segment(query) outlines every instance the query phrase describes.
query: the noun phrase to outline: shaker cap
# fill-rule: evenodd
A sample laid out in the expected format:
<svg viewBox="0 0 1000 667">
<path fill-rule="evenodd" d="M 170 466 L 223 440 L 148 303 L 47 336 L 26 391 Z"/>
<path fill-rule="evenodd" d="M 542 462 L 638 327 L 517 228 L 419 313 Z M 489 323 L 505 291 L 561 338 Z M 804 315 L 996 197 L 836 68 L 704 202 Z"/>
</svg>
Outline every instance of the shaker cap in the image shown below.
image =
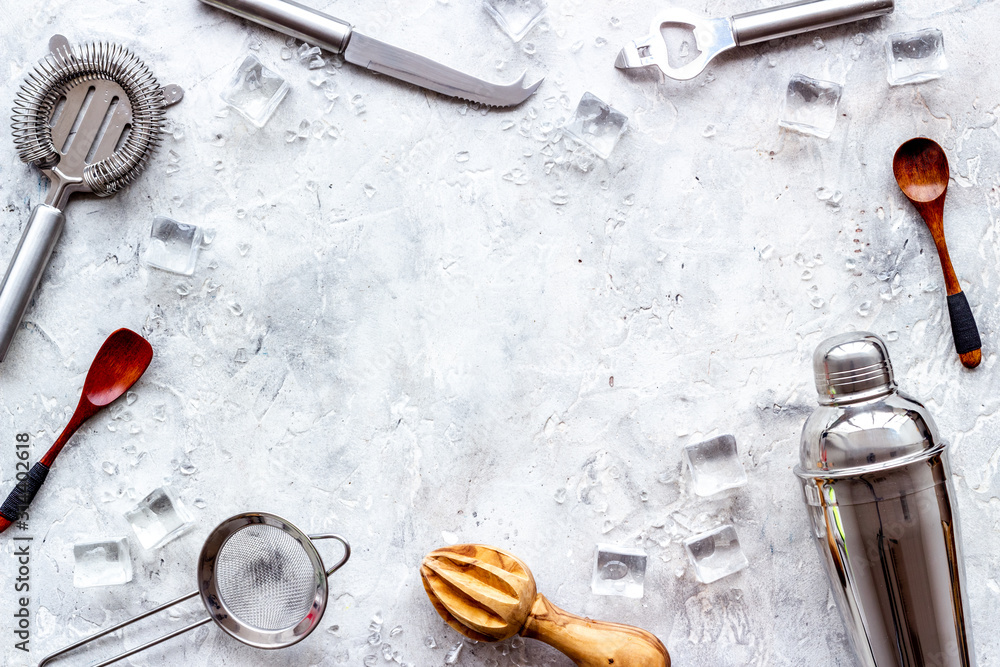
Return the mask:
<svg viewBox="0 0 1000 667">
<path fill-rule="evenodd" d="M 814 353 L 813 362 L 816 386 L 820 404 L 836 404 L 870 398 L 897 389 L 886 345 L 880 337 L 870 332 L 851 332 L 832 337 L 819 344 Z"/>
</svg>

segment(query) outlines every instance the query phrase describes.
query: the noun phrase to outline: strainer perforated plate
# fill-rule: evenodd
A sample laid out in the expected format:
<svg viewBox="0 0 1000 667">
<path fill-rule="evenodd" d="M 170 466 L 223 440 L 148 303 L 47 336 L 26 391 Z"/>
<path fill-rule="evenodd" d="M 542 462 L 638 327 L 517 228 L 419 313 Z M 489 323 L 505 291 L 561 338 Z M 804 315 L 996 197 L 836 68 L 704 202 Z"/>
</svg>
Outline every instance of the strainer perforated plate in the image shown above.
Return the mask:
<svg viewBox="0 0 1000 667">
<path fill-rule="evenodd" d="M 321 620 L 327 603 L 327 578 L 321 558 L 310 539 L 293 525 L 274 515 L 265 513 L 247 513 L 228 519 L 214 530 L 202 549 L 198 572 L 199 592 L 208 612 L 219 626 L 242 642 L 260 648 L 278 648 L 288 646 L 304 638 Z"/>
</svg>

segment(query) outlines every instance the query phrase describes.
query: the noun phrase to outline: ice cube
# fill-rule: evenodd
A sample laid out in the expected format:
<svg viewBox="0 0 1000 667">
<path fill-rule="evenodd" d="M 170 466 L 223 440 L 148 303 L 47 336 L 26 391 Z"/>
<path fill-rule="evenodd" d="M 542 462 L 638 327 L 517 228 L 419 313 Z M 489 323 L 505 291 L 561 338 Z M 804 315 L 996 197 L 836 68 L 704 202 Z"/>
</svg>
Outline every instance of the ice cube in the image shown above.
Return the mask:
<svg viewBox="0 0 1000 667">
<path fill-rule="evenodd" d="M 600 157 L 607 159 L 627 127 L 627 116 L 604 102 L 587 91 L 582 97 L 577 107 L 573 118 L 564 129 L 568 133 L 594 150 Z"/>
<path fill-rule="evenodd" d="M 153 219 L 149 242 L 144 257 L 145 264 L 156 268 L 183 275 L 191 275 L 194 271 L 203 236 L 202 230 L 195 225 L 185 224 L 164 216 L 158 216 Z"/>
<path fill-rule="evenodd" d="M 598 595 L 612 595 L 638 599 L 643 596 L 643 586 L 647 555 L 643 550 L 606 544 L 598 544 L 591 585 L 592 593 Z"/>
<path fill-rule="evenodd" d="M 828 138 L 832 133 L 837 117 L 837 111 L 842 92 L 842 86 L 836 83 L 814 79 L 801 74 L 795 74 L 789 82 L 779 118 L 779 125 L 788 129 L 822 138 Z"/>
<path fill-rule="evenodd" d="M 193 524 L 189 514 L 170 489 L 160 487 L 154 490 L 125 515 L 143 548 L 148 549 L 159 548 L 183 533 Z"/>
<path fill-rule="evenodd" d="M 888 64 L 888 82 L 892 86 L 924 82 L 941 77 L 943 73 L 948 67 L 941 30 L 933 28 L 912 32 L 891 34 L 886 41 L 886 53 Z"/>
<path fill-rule="evenodd" d="M 734 526 L 725 525 L 715 529 L 689 538 L 684 541 L 684 547 L 693 566 L 697 577 L 703 583 L 711 583 L 746 568 L 749 564 L 742 550 Z"/>
<path fill-rule="evenodd" d="M 78 544 L 74 545 L 74 562 L 73 586 L 81 588 L 124 584 L 132 580 L 133 572 L 129 546 L 125 537 L 115 540 Z"/>
<path fill-rule="evenodd" d="M 692 475 L 694 494 L 703 497 L 710 496 L 725 490 L 745 485 L 747 481 L 746 472 L 738 456 L 736 441 L 733 435 L 723 435 L 702 442 L 686 445 L 683 452 L 684 459 Z"/>
<path fill-rule="evenodd" d="M 263 127 L 287 93 L 289 88 L 287 81 L 277 73 L 267 67 L 253 54 L 249 54 L 236 67 L 228 84 L 220 94 L 222 99 L 257 127 Z"/>
<path fill-rule="evenodd" d="M 501 28 L 505 32 L 516 42 L 520 41 L 542 17 L 547 5 L 541 0 L 484 0 L 484 7 Z"/>
</svg>

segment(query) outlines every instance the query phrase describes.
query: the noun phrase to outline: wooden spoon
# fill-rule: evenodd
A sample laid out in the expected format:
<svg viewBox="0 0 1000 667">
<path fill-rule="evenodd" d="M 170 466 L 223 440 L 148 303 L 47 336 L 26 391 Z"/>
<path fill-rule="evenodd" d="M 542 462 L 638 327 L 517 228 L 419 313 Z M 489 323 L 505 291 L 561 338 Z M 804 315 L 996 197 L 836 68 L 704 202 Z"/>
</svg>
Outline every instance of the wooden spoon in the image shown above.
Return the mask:
<svg viewBox="0 0 1000 667">
<path fill-rule="evenodd" d="M 904 195 L 913 203 L 928 227 L 937 248 L 946 284 L 948 306 L 956 349 L 964 366 L 973 368 L 979 365 L 982 358 L 980 337 L 971 309 L 958 281 L 947 249 L 943 227 L 943 211 L 950 173 L 947 158 L 942 148 L 935 142 L 927 138 L 919 137 L 907 141 L 897 149 L 893 162 L 893 169 L 896 180 Z"/>
<path fill-rule="evenodd" d="M 31 502 L 47 475 L 51 466 L 62 449 L 79 427 L 96 413 L 122 395 L 140 378 L 150 364 L 153 352 L 149 343 L 133 331 L 123 328 L 111 334 L 99 350 L 88 372 L 79 403 L 68 424 L 46 454 L 26 474 L 21 471 L 19 482 L 0 508 L 0 532 L 6 530 L 21 514 Z"/>
<path fill-rule="evenodd" d="M 571 658 L 579 667 L 670 667 L 670 657 L 664 645 L 651 633 L 632 626 L 591 620 L 562 611 L 537 591 L 532 574 L 523 562 L 507 552 L 486 545 L 464 544 L 435 550 L 424 558 L 421 568 L 423 585 L 433 605 L 447 624 L 465 636 L 478 641 L 500 641 L 517 634 L 547 643 Z"/>
</svg>

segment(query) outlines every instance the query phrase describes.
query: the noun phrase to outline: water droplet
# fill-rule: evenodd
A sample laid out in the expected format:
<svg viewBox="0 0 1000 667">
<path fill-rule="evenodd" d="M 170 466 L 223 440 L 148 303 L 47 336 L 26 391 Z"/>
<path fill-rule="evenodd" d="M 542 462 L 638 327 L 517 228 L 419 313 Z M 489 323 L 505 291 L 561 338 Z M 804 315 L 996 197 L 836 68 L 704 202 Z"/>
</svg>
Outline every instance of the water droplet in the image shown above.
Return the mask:
<svg viewBox="0 0 1000 667">
<path fill-rule="evenodd" d="M 825 304 L 825 300 L 817 296 L 812 299 L 810 303 L 813 307 L 817 309 L 822 308 Z"/>
<path fill-rule="evenodd" d="M 571 53 L 578 53 L 583 48 L 585 44 L 583 40 L 578 40 L 570 47 Z"/>
<path fill-rule="evenodd" d="M 389 638 L 397 636 L 403 632 L 403 627 L 400 625 L 396 625 L 398 626 L 393 627 L 389 634 Z"/>
<path fill-rule="evenodd" d="M 898 331 L 893 330 L 886 333 L 886 341 L 893 342 L 899 339 L 899 335 Z"/>
<path fill-rule="evenodd" d="M 604 37 L 600 36 L 598 36 L 595 40 L 595 46 L 599 48 L 603 47 L 609 42 Z"/>
<path fill-rule="evenodd" d="M 470 153 L 467 151 L 462 151 L 456 154 L 455 158 L 457 162 L 462 163 L 469 161 L 470 157 Z"/>
<path fill-rule="evenodd" d="M 857 311 L 858 315 L 865 317 L 869 315 L 871 311 L 872 303 L 869 299 L 868 301 L 865 301 L 858 306 Z"/>
<path fill-rule="evenodd" d="M 715 124 L 708 124 L 702 132 L 702 136 L 706 138 L 710 138 L 716 135 L 717 132 Z"/>
<path fill-rule="evenodd" d="M 432 649 L 437 647 L 436 640 L 431 636 L 426 636 L 424 640 L 424 646 Z"/>
<path fill-rule="evenodd" d="M 249 356 L 247 350 L 244 348 L 239 348 L 234 355 L 233 360 L 234 362 L 244 364 L 249 361 Z"/>
<path fill-rule="evenodd" d="M 364 192 L 366 196 L 370 199 L 375 195 L 377 191 L 375 187 L 369 184 L 364 184 Z"/>
<path fill-rule="evenodd" d="M 115 474 L 117 471 L 117 466 L 111 462 L 105 461 L 102 465 L 102 469 L 106 474 L 111 475 Z"/>
<path fill-rule="evenodd" d="M 134 391 L 129 390 L 126 395 L 126 405 L 133 405 L 137 400 L 138 394 Z"/>
</svg>

